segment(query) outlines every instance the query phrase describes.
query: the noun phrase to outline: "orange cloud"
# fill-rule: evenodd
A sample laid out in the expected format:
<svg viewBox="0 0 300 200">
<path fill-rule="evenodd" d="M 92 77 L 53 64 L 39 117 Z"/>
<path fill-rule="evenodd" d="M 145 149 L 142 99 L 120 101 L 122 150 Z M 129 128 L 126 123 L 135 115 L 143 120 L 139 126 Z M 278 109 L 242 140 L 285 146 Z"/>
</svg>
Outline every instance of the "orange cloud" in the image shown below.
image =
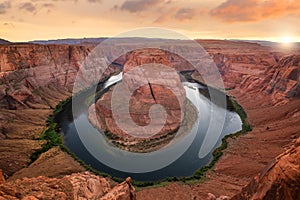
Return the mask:
<svg viewBox="0 0 300 200">
<path fill-rule="evenodd" d="M 172 7 L 172 8 L 161 14 L 154 22 L 155 23 L 163 23 L 173 20 L 181 22 L 190 21 L 196 18 L 205 14 L 207 14 L 207 10 L 204 8 L 186 8 Z"/>
<path fill-rule="evenodd" d="M 161 1 L 159 0 L 128 0 L 124 2 L 120 8 L 121 10 L 125 10 L 132 13 L 141 12 L 151 8 L 161 3 Z"/>
<path fill-rule="evenodd" d="M 286 1 L 280 0 L 228 0 L 223 3 L 211 11 L 210 14 L 215 17 L 220 18 L 222 21 L 231 23 L 236 22 L 245 22 L 258 21 L 269 18 L 275 18 L 285 16 L 291 14 L 298 14 L 300 11 L 300 0 L 284 0 Z"/>
<path fill-rule="evenodd" d="M 11 9 L 11 2 L 9 1 L 5 1 L 1 3 L 0 4 L 0 14 L 4 14 L 8 12 L 7 11 L 10 7 Z"/>
<path fill-rule="evenodd" d="M 193 19 L 196 14 L 196 10 L 191 8 L 182 8 L 180 9 L 175 13 L 174 18 L 180 21 L 189 20 Z"/>
<path fill-rule="evenodd" d="M 174 7 L 168 10 L 168 11 L 161 14 L 154 22 L 155 23 L 160 23 L 158 24 L 164 23 L 170 20 L 170 19 L 178 9 L 177 7 Z"/>
<path fill-rule="evenodd" d="M 31 13 L 36 11 L 37 9 L 35 5 L 34 5 L 30 2 L 25 2 L 27 3 L 22 3 L 19 7 L 20 10 L 24 10 L 28 12 L 32 12 Z"/>
</svg>

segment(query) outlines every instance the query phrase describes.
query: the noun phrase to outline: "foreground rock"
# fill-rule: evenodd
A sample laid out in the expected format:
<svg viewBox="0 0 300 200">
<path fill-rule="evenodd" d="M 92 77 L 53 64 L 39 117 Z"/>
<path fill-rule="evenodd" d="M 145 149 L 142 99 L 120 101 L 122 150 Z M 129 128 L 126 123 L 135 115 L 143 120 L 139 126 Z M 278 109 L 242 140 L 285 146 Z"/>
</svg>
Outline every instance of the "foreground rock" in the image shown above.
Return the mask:
<svg viewBox="0 0 300 200">
<path fill-rule="evenodd" d="M 227 200 L 231 199 L 227 196 L 223 196 L 223 195 L 219 197 L 216 197 L 214 194 L 208 193 L 208 198 L 207 196 L 206 200 Z"/>
<path fill-rule="evenodd" d="M 0 169 L 0 185 L 2 185 L 5 181 L 5 179 L 3 175 L 2 169 Z"/>
<path fill-rule="evenodd" d="M 102 200 L 135 200 L 135 190 L 131 184 L 130 181 L 126 181 L 112 188 L 109 183 L 106 179 L 89 173 L 88 171 L 83 173 L 78 173 L 66 176 L 60 179 L 41 176 L 34 178 L 25 178 L 12 181 L 0 185 L 0 199 L 7 200 L 24 199 L 31 200 L 42 199 L 47 200 L 58 199 L 62 200 L 66 199 L 83 200 L 89 200 L 93 199 Z"/>
<path fill-rule="evenodd" d="M 260 199 L 269 200 L 276 200 L 287 199 L 294 200 L 299 199 L 300 189 L 300 139 L 299 137 L 294 146 L 282 154 L 277 157 L 265 170 L 258 175 L 254 177 L 252 181 L 244 188 L 241 193 L 233 197 L 232 200 Z"/>
</svg>

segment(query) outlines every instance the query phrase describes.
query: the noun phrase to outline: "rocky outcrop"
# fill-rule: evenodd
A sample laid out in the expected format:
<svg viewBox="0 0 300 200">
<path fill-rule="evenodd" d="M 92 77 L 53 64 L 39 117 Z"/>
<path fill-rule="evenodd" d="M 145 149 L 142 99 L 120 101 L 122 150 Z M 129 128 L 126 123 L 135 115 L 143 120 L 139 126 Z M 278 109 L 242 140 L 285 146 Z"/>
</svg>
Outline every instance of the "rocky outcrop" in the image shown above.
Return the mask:
<svg viewBox="0 0 300 200">
<path fill-rule="evenodd" d="M 213 59 L 223 79 L 226 88 L 239 88 L 245 92 L 253 90 L 255 87 L 257 90 L 257 86 L 260 85 L 260 87 L 265 78 L 265 76 L 268 72 L 269 68 L 276 63 L 274 58 L 269 52 L 261 51 L 263 52 L 253 52 L 245 54 L 245 53 L 238 54 L 227 53 L 229 54 L 221 53 L 211 53 Z"/>
<path fill-rule="evenodd" d="M 82 82 L 89 84 L 96 84 L 100 79 L 108 76 L 116 71 L 118 67 L 111 65 L 100 77 L 100 73 L 102 69 L 100 61 L 96 61 L 96 59 L 89 59 L 89 63 L 84 63 L 85 59 L 94 48 L 89 46 L 49 45 L 36 45 L 20 44 L 18 45 L 8 45 L 0 48 L 0 108 L 13 109 L 25 109 L 29 108 L 36 109 L 43 109 L 55 107 L 58 101 L 71 94 L 76 76 L 80 77 Z M 78 72 L 81 68 L 85 68 L 84 72 L 89 74 L 84 76 Z M 93 67 L 95 63 L 98 64 L 98 68 Z"/>
<path fill-rule="evenodd" d="M 178 130 L 182 122 L 186 103 L 185 91 L 182 85 L 178 74 L 174 69 L 165 52 L 157 49 L 145 49 L 135 51 L 128 55 L 127 60 L 124 66 L 122 82 L 124 86 L 115 97 L 114 102 L 112 102 L 112 88 L 105 94 L 94 104 L 89 108 L 89 118 L 93 125 L 103 131 L 109 134 L 109 138 L 116 142 L 126 145 L 126 143 L 131 145 L 144 142 L 151 139 L 167 138 Z M 150 107 L 156 104 L 160 104 L 165 108 L 166 114 L 166 120 L 162 118 L 158 117 L 150 119 L 149 113 Z M 126 128 L 121 128 L 116 119 L 116 115 L 128 124 L 133 120 L 138 126 L 133 126 Z M 125 96 L 130 93 L 129 113 L 126 113 L 126 101 Z M 146 126 L 150 124 L 152 130 L 141 129 L 141 126 Z M 112 106 L 115 106 L 115 110 L 121 112 L 113 115 Z M 150 134 L 155 129 L 159 130 L 153 135 Z M 162 127 L 161 129 L 156 127 Z"/>
<path fill-rule="evenodd" d="M 134 187 L 131 184 L 131 179 L 132 178 L 128 177 L 125 182 L 122 183 L 116 186 L 102 197 L 100 200 L 128 200 L 136 200 L 136 196 Z"/>
<path fill-rule="evenodd" d="M 235 54 L 230 53 L 226 54 L 222 51 L 221 53 L 217 53 L 208 47 L 206 48 L 211 55 L 222 76 L 226 88 L 232 89 L 237 88 L 242 93 L 247 93 L 251 92 L 262 93 L 267 96 L 270 95 L 272 99 L 272 103 L 275 105 L 285 104 L 289 102 L 288 98 L 299 98 L 300 92 L 300 86 L 299 82 L 300 72 L 299 55 L 292 55 L 286 56 L 282 53 L 271 53 L 263 48 L 256 49 L 249 53 L 242 52 Z M 192 75 L 196 78 L 200 75 L 196 72 Z"/>
<path fill-rule="evenodd" d="M 290 56 L 286 56 L 280 59 L 278 63 L 273 67 L 275 70 L 271 80 L 270 79 L 270 84 L 268 88 L 267 89 L 274 99 L 278 99 L 291 98 L 295 97 L 300 98 L 300 56 L 298 55 L 294 55 Z"/>
<path fill-rule="evenodd" d="M 25 178 L 30 178 L 34 177 L 45 176 L 50 178 L 57 177 L 55 178 L 60 178 L 66 175 L 67 175 L 78 172 L 84 172 L 85 170 L 83 166 L 82 166 L 70 156 L 65 152 L 61 151 L 62 150 L 58 147 L 53 147 L 48 151 L 44 153 L 41 154 L 37 159 L 37 160 L 28 166 L 25 167 L 15 173 L 11 176 L 10 176 L 8 180 L 15 180 Z"/>
<path fill-rule="evenodd" d="M 233 197 L 232 200 L 254 199 L 275 200 L 287 199 L 294 200 L 299 199 L 300 189 L 300 139 L 299 137 L 294 146 L 282 154 L 277 157 L 269 166 L 258 175 L 253 178 L 249 185 L 244 188 L 241 193 Z"/>
<path fill-rule="evenodd" d="M 135 191 L 129 180 L 118 185 L 111 189 L 110 183 L 106 179 L 92 174 L 88 172 L 83 172 L 65 176 L 60 179 L 41 176 L 34 178 L 28 178 L 18 179 L 14 181 L 10 181 L 0 185 L 0 199 L 12 200 L 17 199 L 43 199 L 47 200 L 58 199 L 90 200 L 94 199 L 103 200 L 135 200 Z"/>
<path fill-rule="evenodd" d="M 227 196 L 221 195 L 223 196 L 217 197 L 213 194 L 209 193 L 208 194 L 208 198 L 207 196 L 206 200 L 227 200 L 231 199 Z"/>
</svg>

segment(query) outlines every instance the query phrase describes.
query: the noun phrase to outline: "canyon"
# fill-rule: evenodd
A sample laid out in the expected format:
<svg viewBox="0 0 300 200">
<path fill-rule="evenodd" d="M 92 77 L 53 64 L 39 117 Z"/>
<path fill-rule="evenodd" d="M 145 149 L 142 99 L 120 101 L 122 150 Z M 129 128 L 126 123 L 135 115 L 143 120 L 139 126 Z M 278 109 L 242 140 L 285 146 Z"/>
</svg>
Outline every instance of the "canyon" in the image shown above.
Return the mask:
<svg viewBox="0 0 300 200">
<path fill-rule="evenodd" d="M 81 197 L 88 199 L 93 195 L 99 195 L 95 199 L 105 196 L 109 199 L 115 199 L 109 195 L 125 193 L 125 196 L 118 199 L 134 199 L 135 193 L 137 199 L 206 199 L 209 192 L 217 196 L 223 195 L 237 199 L 263 198 L 272 199 L 274 192 L 292 199 L 294 194 L 299 191 L 299 154 L 300 118 L 300 50 L 266 46 L 253 43 L 211 40 L 197 40 L 213 59 L 221 74 L 228 94 L 234 97 L 243 107 L 248 115 L 247 119 L 254 129 L 245 135 L 228 139 L 228 148 L 223 151 L 223 155 L 212 170 L 207 173 L 204 181 L 192 183 L 173 182 L 165 186 L 150 188 L 142 188 L 138 192 L 134 192 L 129 180 L 118 186 L 109 178 L 103 178 L 87 173 L 85 168 L 73 158 L 58 147 L 53 148 L 39 156 L 33 163 L 30 158 L 33 153 L 40 149 L 44 141 L 38 139 L 47 126 L 46 120 L 58 103 L 72 95 L 74 82 L 85 59 L 95 48 L 95 44 L 80 45 L 66 45 L 16 44 L 0 44 L 0 168 L 4 176 L 0 176 L 0 198 L 22 199 L 39 199 L 39 195 L 44 192 L 45 196 L 54 194 L 64 200 L 70 195 L 75 195 L 74 199 Z M 191 69 L 190 63 L 183 63 L 169 54 L 161 56 L 177 70 Z M 82 76 L 83 83 L 92 84 L 99 80 L 98 73 L 91 71 L 88 79 Z M 118 70 L 116 66 L 111 65 L 103 74 L 100 79 L 105 79 Z M 126 55 L 114 61 L 122 65 L 126 63 Z M 201 80 L 199 73 L 193 72 L 193 78 Z"/>
</svg>

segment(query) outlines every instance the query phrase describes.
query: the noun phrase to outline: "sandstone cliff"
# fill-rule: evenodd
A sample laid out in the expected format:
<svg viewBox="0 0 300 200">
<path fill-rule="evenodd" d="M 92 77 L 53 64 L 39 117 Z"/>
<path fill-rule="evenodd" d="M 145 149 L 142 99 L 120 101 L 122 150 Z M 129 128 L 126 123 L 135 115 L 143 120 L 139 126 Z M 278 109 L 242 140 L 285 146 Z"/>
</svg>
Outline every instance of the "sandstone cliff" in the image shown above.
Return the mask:
<svg viewBox="0 0 300 200">
<path fill-rule="evenodd" d="M 257 199 L 272 200 L 283 200 L 281 199 L 290 200 L 295 200 L 299 199 L 300 189 L 300 139 L 299 137 L 294 146 L 282 154 L 277 157 L 273 162 L 258 175 L 254 177 L 252 181 L 244 188 L 241 193 L 233 197 L 232 200 L 244 200 L 249 199 L 253 200 Z"/>
<path fill-rule="evenodd" d="M 280 59 L 279 61 L 274 67 L 275 72 L 274 73 L 271 80 L 270 79 L 270 84 L 268 88 L 268 92 L 274 97 L 272 98 L 281 98 L 286 97 L 291 98 L 296 97 L 300 98 L 300 56 L 298 55 L 293 55 L 291 56 L 286 56 Z"/>
<path fill-rule="evenodd" d="M 61 101 L 72 95 L 73 86 L 77 73 L 86 57 L 87 57 L 94 47 L 93 46 L 47 45 L 19 44 L 13 44 L 11 45 L 4 45 L 0 46 L 0 158 L 0 168 L 3 169 L 5 176 L 9 176 L 28 165 L 30 161 L 30 157 L 32 153 L 41 148 L 41 142 L 37 140 L 45 127 L 47 116 L 51 114 L 54 107 Z M 81 78 L 88 83 L 97 83 L 101 70 L 99 67 L 99 73 L 91 73 L 88 79 Z M 117 66 L 112 66 L 103 73 L 102 79 L 119 70 Z"/>
<path fill-rule="evenodd" d="M 93 175 L 88 172 L 78 173 L 65 176 L 59 179 L 57 178 L 50 178 L 42 176 L 37 177 L 33 178 L 28 178 L 18 179 L 14 181 L 5 182 L 4 184 L 0 183 L 0 200 L 15 200 L 19 199 L 26 200 L 39 200 L 37 199 L 51 200 L 55 199 L 60 200 L 119 200 L 135 200 L 135 190 L 131 184 L 129 179 L 122 183 L 112 188 L 109 182 L 104 178 Z"/>
<path fill-rule="evenodd" d="M 74 79 L 80 63 L 90 51 L 88 47 L 73 46 L 61 45 L 63 46 L 51 45 L 50 46 L 38 45 L 18 44 L 20 45 L 5 45 L 0 47 L 0 129 L 0 168 L 2 168 L 6 176 L 10 176 L 17 171 L 27 166 L 30 161 L 30 155 L 41 147 L 41 143 L 35 139 L 39 137 L 46 124 L 46 119 L 58 102 L 66 98 L 71 95 Z"/>
</svg>

